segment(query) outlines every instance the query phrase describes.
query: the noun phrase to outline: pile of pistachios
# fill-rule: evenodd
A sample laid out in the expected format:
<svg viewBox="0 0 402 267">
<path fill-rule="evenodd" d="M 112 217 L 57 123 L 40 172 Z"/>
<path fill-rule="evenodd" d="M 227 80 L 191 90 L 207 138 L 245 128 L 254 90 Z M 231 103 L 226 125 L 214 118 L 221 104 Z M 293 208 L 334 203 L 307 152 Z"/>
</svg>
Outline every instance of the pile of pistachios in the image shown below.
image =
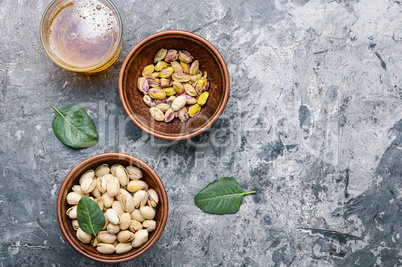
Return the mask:
<svg viewBox="0 0 402 267">
<path fill-rule="evenodd" d="M 144 94 L 143 99 L 144 103 L 150 107 L 150 115 L 157 121 L 171 122 L 173 119 L 178 117 L 182 122 L 186 122 L 190 118 L 199 114 L 201 107 L 205 105 L 209 96 L 208 90 L 209 86 L 207 79 L 207 72 L 202 72 L 199 68 L 200 62 L 194 59 L 189 52 L 184 50 L 178 51 L 174 49 L 168 49 L 162 48 L 156 54 L 154 58 L 155 65 L 152 64 L 145 67 L 142 72 L 142 77 L 139 78 L 137 84 L 138 89 Z"/>
<path fill-rule="evenodd" d="M 142 245 L 148 240 L 148 233 L 154 231 L 156 227 L 156 221 L 154 220 L 156 207 L 159 201 L 158 195 L 154 189 L 149 189 L 147 183 L 141 180 L 143 173 L 139 168 L 132 166 L 123 167 L 122 165 L 117 164 L 110 167 L 106 164 L 103 164 L 94 170 L 88 170 L 80 177 L 79 184 L 72 187 L 72 192 L 67 194 L 67 203 L 73 207 L 67 209 L 67 214 L 72 220 L 72 226 L 76 231 L 76 235 L 79 240 L 84 243 L 91 243 L 100 253 L 109 254 L 115 253 L 122 254 Z M 95 201 L 103 212 L 105 217 L 105 224 L 102 230 L 98 233 L 96 238 L 92 235 L 81 230 L 77 218 L 77 205 L 82 196 L 86 196 Z"/>
</svg>

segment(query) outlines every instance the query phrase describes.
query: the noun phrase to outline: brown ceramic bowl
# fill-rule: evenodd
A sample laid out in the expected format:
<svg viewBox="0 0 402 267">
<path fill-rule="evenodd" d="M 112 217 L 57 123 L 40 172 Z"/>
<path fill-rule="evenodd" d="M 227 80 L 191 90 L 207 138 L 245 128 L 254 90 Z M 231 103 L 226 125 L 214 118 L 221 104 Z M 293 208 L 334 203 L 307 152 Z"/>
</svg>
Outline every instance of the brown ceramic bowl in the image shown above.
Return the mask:
<svg viewBox="0 0 402 267">
<path fill-rule="evenodd" d="M 121 101 L 126 112 L 132 121 L 140 128 L 147 133 L 159 138 L 169 140 L 180 140 L 193 137 L 201 133 L 210 127 L 219 117 L 222 113 L 228 100 L 230 88 L 229 74 L 225 63 L 222 57 L 218 51 L 213 45 L 203 38 L 193 33 L 176 30 L 169 30 L 156 33 L 142 40 L 130 51 L 123 64 L 120 72 L 119 83 L 119 92 Z M 200 114 L 183 123 L 177 118 L 170 123 L 160 122 L 156 122 L 150 115 L 149 108 L 143 101 L 143 95 L 137 88 L 137 81 L 141 74 L 144 67 L 150 64 L 153 64 L 154 56 L 161 48 L 181 50 L 188 50 L 192 56 L 200 62 L 200 70 L 207 71 L 210 84 L 209 90 L 210 94 L 208 101 L 202 108 Z"/>
<path fill-rule="evenodd" d="M 106 153 L 93 156 L 85 160 L 76 166 L 68 175 L 61 186 L 57 201 L 57 215 L 60 228 L 64 236 L 70 245 L 78 252 L 84 256 L 93 260 L 106 263 L 117 263 L 131 260 L 143 254 L 154 245 L 161 235 L 167 222 L 168 210 L 168 202 L 166 193 L 163 185 L 160 179 L 153 169 L 141 160 L 131 155 L 120 153 Z M 157 227 L 154 231 L 150 233 L 148 241 L 139 248 L 135 248 L 128 252 L 123 254 L 110 254 L 108 255 L 99 253 L 91 244 L 85 244 L 79 241 L 76 237 L 76 232 L 72 227 L 71 220 L 66 214 L 67 209 L 71 206 L 67 204 L 66 197 L 73 185 L 79 184 L 79 179 L 85 171 L 95 168 L 105 162 L 110 166 L 117 163 L 125 166 L 132 165 L 141 169 L 143 173 L 143 180 L 158 193 L 159 199 L 159 203 L 156 210 L 156 215 L 154 220 L 157 222 Z"/>
</svg>

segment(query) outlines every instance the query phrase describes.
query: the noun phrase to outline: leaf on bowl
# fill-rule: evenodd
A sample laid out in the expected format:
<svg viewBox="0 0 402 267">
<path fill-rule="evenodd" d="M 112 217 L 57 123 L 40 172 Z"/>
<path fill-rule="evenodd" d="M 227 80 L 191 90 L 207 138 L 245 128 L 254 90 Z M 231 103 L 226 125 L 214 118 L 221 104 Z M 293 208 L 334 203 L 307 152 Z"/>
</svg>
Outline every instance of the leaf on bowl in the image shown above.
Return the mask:
<svg viewBox="0 0 402 267">
<path fill-rule="evenodd" d="M 209 213 L 218 214 L 232 214 L 236 213 L 239 209 L 243 199 L 243 195 L 256 193 L 254 192 L 256 191 L 244 192 L 242 188 L 238 182 L 232 178 L 228 177 L 223 177 L 214 181 L 209 184 L 197 194 L 194 198 L 195 204 L 204 211 Z"/>
<path fill-rule="evenodd" d="M 105 219 L 104 215 L 102 211 L 96 202 L 85 196 L 83 196 L 78 203 L 77 208 L 77 218 L 79 226 L 82 231 L 96 235 L 101 231 L 105 224 Z"/>
<path fill-rule="evenodd" d="M 69 104 L 59 110 L 53 106 L 52 107 L 57 113 L 53 120 L 52 125 L 53 130 L 58 139 L 66 145 L 75 148 L 86 148 L 95 145 L 97 142 L 98 137 L 94 122 L 89 116 L 85 110 L 79 106 L 75 104 Z"/>
</svg>

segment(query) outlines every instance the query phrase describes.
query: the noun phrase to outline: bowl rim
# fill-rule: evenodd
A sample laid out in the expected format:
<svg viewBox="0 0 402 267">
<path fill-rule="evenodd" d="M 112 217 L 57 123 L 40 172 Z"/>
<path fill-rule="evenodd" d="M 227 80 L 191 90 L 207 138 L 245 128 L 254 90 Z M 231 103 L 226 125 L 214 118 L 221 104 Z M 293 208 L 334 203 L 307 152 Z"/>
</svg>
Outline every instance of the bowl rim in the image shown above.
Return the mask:
<svg viewBox="0 0 402 267">
<path fill-rule="evenodd" d="M 109 152 L 95 155 L 88 158 L 81 162 L 70 171 L 64 180 L 59 190 L 58 196 L 56 204 L 57 214 L 57 218 L 60 229 L 64 237 L 73 249 L 82 255 L 92 260 L 105 263 L 118 263 L 125 262 L 131 260 L 140 256 L 152 248 L 154 244 L 158 241 L 163 232 L 167 222 L 168 216 L 168 201 L 167 197 L 166 190 L 160 178 L 152 168 L 146 163 L 140 159 L 136 157 L 129 154 L 116 152 Z M 115 259 L 107 260 L 101 259 L 86 253 L 79 248 L 70 238 L 67 233 L 67 231 L 63 226 L 61 204 L 63 200 L 62 197 L 63 193 L 66 189 L 68 181 L 70 180 L 74 173 L 75 173 L 85 165 L 95 160 L 102 158 L 106 156 L 119 158 L 124 159 L 129 159 L 130 161 L 139 165 L 143 168 L 147 169 L 155 179 L 157 183 L 161 189 L 161 193 L 160 200 L 167 204 L 164 207 L 164 212 L 166 215 L 161 218 L 161 226 L 160 230 L 146 248 L 142 250 L 138 253 L 121 259 Z"/>
<path fill-rule="evenodd" d="M 121 102 L 126 113 L 129 117 L 140 129 L 149 134 L 158 138 L 166 140 L 182 140 L 194 137 L 200 134 L 206 130 L 213 125 L 223 112 L 225 108 L 228 101 L 230 90 L 230 79 L 229 74 L 226 63 L 221 55 L 217 49 L 208 41 L 204 38 L 194 33 L 186 31 L 180 30 L 167 30 L 155 33 L 143 39 L 132 48 L 126 57 L 122 65 L 120 70 L 118 88 L 119 86 L 119 94 Z M 221 65 L 223 70 L 223 74 L 225 82 L 224 95 L 222 103 L 207 123 L 193 131 L 189 133 L 183 134 L 176 136 L 164 135 L 149 129 L 138 122 L 136 118 L 131 114 L 129 112 L 128 106 L 124 99 L 123 94 L 123 82 L 127 65 L 135 51 L 149 41 L 156 37 L 167 36 L 170 35 L 184 35 L 191 38 L 196 39 L 205 44 L 208 48 L 212 50 Z"/>
</svg>

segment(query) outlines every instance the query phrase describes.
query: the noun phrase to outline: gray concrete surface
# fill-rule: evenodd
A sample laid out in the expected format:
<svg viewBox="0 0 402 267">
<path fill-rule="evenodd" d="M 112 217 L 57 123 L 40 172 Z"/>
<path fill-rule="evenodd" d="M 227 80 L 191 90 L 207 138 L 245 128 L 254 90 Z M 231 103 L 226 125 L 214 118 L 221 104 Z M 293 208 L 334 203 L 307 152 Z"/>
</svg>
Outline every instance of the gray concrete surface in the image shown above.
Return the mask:
<svg viewBox="0 0 402 267">
<path fill-rule="evenodd" d="M 402 7 L 400 1 L 370 0 L 304 1 L 224 1 L 220 0 L 182 1 L 155 1 L 115 0 L 124 22 L 124 45 L 119 60 L 108 72 L 95 77 L 89 77 L 64 70 L 52 63 L 41 47 L 38 31 L 41 14 L 49 1 L 0 0 L 0 164 L 0 266 L 95 266 L 100 265 L 74 252 L 61 234 L 56 220 L 56 200 L 60 185 L 70 170 L 81 161 L 95 154 L 114 151 L 127 153 L 140 157 L 153 167 L 162 178 L 169 198 L 169 217 L 165 232 L 155 246 L 146 254 L 122 266 L 401 266 L 402 178 L 401 162 L 402 120 L 401 92 L 402 54 Z M 208 132 L 190 140 L 171 142 L 151 138 L 128 120 L 118 97 L 117 84 L 119 69 L 126 55 L 135 44 L 152 33 L 169 29 L 181 29 L 199 34 L 216 46 L 226 61 L 231 77 L 231 95 L 223 115 Z M 84 107 L 95 121 L 100 137 L 97 146 L 81 150 L 70 149 L 58 141 L 50 128 L 54 113 L 51 106 L 61 107 L 74 102 Z M 220 176 L 232 176 L 247 190 L 256 190 L 258 194 L 246 196 L 238 214 L 222 216 L 206 214 L 194 205 L 193 196 L 207 184 Z"/>
</svg>

